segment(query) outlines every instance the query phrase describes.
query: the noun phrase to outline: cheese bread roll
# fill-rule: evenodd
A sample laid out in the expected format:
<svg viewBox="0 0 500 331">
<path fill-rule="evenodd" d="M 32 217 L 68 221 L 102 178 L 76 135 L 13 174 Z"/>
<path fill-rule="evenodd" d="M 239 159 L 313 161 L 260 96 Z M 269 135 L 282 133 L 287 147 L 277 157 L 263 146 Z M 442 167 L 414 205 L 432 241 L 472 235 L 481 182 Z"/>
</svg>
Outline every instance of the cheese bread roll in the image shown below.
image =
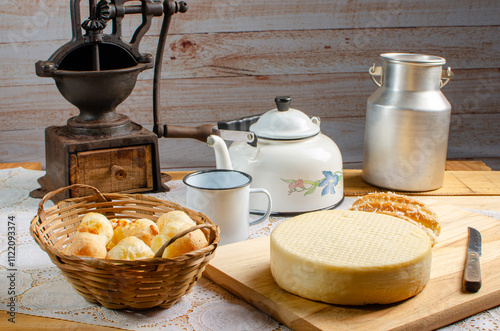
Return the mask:
<svg viewBox="0 0 500 331">
<path fill-rule="evenodd" d="M 99 258 L 105 259 L 107 252 L 105 243 L 103 237 L 99 235 L 86 232 L 79 232 L 73 239 L 71 243 L 65 247 L 62 251 L 62 253 L 69 255 L 81 256 Z"/>
<path fill-rule="evenodd" d="M 160 216 L 157 221 L 157 225 L 159 229 L 160 233 L 161 233 L 165 225 L 166 224 L 181 223 L 179 224 L 186 223 L 190 224 L 195 227 L 196 223 L 184 212 L 179 210 L 175 210 L 170 212 L 169 212 Z"/>
<path fill-rule="evenodd" d="M 124 238 L 107 253 L 107 259 L 128 260 L 136 260 L 140 259 L 153 258 L 154 254 L 150 247 L 141 240 L 134 236 L 129 236 L 131 237 Z"/>
<path fill-rule="evenodd" d="M 82 220 L 77 229 L 77 231 L 81 233 L 84 232 L 102 236 L 106 245 L 109 242 L 113 236 L 113 228 L 111 223 L 106 216 L 94 212 L 90 212 L 84 216 Z"/>
<path fill-rule="evenodd" d="M 151 246 L 152 241 L 155 236 L 159 234 L 159 230 L 155 222 L 148 219 L 137 219 L 132 221 L 124 219 L 114 219 L 110 221 L 113 225 L 114 234 L 113 237 L 106 247 L 110 250 L 122 240 L 130 236 L 134 236 L 143 241 L 147 246 Z"/>
<path fill-rule="evenodd" d="M 174 211 L 163 215 L 158 219 L 159 227 L 161 227 L 161 233 L 154 238 L 151 248 L 156 253 L 161 248 L 164 243 L 168 241 L 177 234 L 194 226 L 197 224 L 188 215 L 181 211 Z M 163 258 L 171 258 L 208 246 L 208 242 L 203 232 L 199 229 L 197 229 L 176 240 L 176 241 L 165 249 L 162 255 Z"/>
</svg>

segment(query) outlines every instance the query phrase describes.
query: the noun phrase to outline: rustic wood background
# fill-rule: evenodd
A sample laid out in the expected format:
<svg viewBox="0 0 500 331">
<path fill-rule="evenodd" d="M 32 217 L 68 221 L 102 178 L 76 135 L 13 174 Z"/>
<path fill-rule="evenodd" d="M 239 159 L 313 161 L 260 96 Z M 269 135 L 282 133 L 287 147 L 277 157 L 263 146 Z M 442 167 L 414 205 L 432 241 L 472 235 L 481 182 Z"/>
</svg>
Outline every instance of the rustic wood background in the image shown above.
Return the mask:
<svg viewBox="0 0 500 331">
<path fill-rule="evenodd" d="M 340 147 L 346 168 L 360 167 L 362 162 L 364 123 L 367 97 L 376 90 L 367 70 L 374 63 L 381 65 L 379 54 L 386 52 L 425 53 L 444 57 L 456 75 L 443 91 L 452 105 L 452 116 L 448 159 L 481 159 L 494 169 L 500 169 L 500 4 L 497 0 L 425 0 L 419 1 L 383 0 L 287 0 L 188 0 L 188 13 L 174 15 L 167 43 L 162 84 L 162 118 L 166 123 L 192 126 L 264 112 L 273 108 L 275 95 L 291 95 L 293 107 L 322 118 L 322 132 L 330 136 Z M 58 93 L 52 78 L 40 78 L 35 75 L 35 61 L 46 59 L 71 37 L 68 0 L 0 1 L 0 97 L 0 162 L 41 162 L 45 168 L 44 127 L 64 124 L 69 117 L 79 112 Z M 211 167 L 215 165 L 213 150 L 197 140 L 162 138 L 160 143 L 161 163 L 163 169 Z M 132 95 L 117 109 L 148 128 L 152 128 L 152 70 L 142 73 Z M 141 52 L 154 53 L 162 19 L 157 18 L 141 45 Z M 139 22 L 138 18 L 127 18 L 124 23 L 125 35 L 130 35 Z"/>
</svg>

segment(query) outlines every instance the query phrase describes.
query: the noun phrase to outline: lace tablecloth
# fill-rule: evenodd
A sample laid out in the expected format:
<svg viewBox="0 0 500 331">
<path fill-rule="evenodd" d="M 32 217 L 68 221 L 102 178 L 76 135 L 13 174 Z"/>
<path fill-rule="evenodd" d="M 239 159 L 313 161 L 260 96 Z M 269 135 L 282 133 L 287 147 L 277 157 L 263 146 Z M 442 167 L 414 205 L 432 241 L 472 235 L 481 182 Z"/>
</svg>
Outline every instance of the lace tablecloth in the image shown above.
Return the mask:
<svg viewBox="0 0 500 331">
<path fill-rule="evenodd" d="M 36 215 L 39 200 L 27 197 L 30 191 L 39 187 L 37 180 L 44 172 L 17 168 L 0 171 L 0 310 L 11 311 L 14 306 L 14 312 L 98 325 L 116 327 L 133 330 L 139 329 L 198 330 L 289 330 L 288 328 L 225 290 L 211 281 L 203 277 L 197 282 L 192 292 L 182 297 L 180 301 L 168 309 L 155 309 L 139 312 L 109 310 L 98 305 L 89 303 L 76 293 L 50 260 L 46 253 L 40 249 L 29 233 L 30 220 Z M 500 308 L 496 307 L 446 327 L 441 330 L 500 330 Z M 172 191 L 165 193 L 150 194 L 162 199 L 185 205 L 185 189 L 182 181 L 173 181 L 168 184 Z M 269 221 L 251 226 L 249 238 L 253 238 L 268 235 L 277 224 L 285 219 L 281 217 L 272 217 Z M 500 212 L 473 210 L 475 211 L 500 220 Z M 347 209 L 355 199 L 347 196 L 338 209 Z M 9 242 L 9 232 L 15 235 L 15 242 Z M 15 245 L 15 255 L 9 253 L 9 247 Z M 10 314 L 2 314 L 6 320 Z M 15 296 L 15 305 L 11 300 Z M 13 272 L 15 277 L 9 277 Z M 46 208 L 52 203 L 48 202 Z"/>
</svg>

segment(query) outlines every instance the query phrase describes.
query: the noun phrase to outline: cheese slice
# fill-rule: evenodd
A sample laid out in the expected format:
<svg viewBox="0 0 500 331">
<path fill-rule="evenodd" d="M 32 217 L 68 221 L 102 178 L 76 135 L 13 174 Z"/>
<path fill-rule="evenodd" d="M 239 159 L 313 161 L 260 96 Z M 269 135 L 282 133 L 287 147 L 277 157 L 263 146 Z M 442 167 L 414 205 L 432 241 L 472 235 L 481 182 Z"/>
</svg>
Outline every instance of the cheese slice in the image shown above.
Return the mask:
<svg viewBox="0 0 500 331">
<path fill-rule="evenodd" d="M 300 215 L 285 221 L 276 227 L 271 234 L 270 259 L 271 272 L 277 284 L 285 290 L 305 298 L 329 303 L 347 305 L 386 304 L 401 301 L 417 294 L 424 288 L 430 278 L 431 264 L 431 243 L 429 237 L 417 226 L 396 217 L 381 214 L 358 211 L 320 211 Z"/>
</svg>

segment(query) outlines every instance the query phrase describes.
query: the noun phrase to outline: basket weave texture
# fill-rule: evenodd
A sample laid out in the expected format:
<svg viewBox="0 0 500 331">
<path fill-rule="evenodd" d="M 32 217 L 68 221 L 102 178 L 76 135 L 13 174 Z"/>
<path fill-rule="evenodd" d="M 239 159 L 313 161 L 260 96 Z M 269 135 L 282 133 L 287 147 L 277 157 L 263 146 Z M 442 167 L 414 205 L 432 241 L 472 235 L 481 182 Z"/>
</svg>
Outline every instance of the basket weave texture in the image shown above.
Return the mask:
<svg viewBox="0 0 500 331">
<path fill-rule="evenodd" d="M 82 295 L 88 302 L 100 304 L 108 309 L 146 309 L 154 307 L 169 308 L 185 294 L 190 292 L 214 254 L 219 242 L 219 228 L 205 215 L 183 207 L 177 204 L 141 194 L 131 194 L 101 193 L 91 186 L 78 184 L 59 189 L 45 195 L 40 203 L 37 215 L 32 219 L 30 231 L 36 242 L 49 256 L 78 294 Z M 208 242 L 207 247 L 170 259 L 158 257 L 133 261 L 100 259 L 65 255 L 60 251 L 72 241 L 77 232 L 77 227 L 85 215 L 91 211 L 103 214 L 110 218 L 124 218 L 133 219 L 146 218 L 156 221 L 161 215 L 174 210 L 181 210 L 187 213 L 198 225 L 176 236 L 162 247 L 161 251 L 172 242 L 186 233 L 198 229 L 203 230 Z M 44 206 L 45 202 L 63 191 L 76 188 L 89 188 L 95 191 L 94 195 L 83 197 L 66 199 L 45 210 Z"/>
</svg>

